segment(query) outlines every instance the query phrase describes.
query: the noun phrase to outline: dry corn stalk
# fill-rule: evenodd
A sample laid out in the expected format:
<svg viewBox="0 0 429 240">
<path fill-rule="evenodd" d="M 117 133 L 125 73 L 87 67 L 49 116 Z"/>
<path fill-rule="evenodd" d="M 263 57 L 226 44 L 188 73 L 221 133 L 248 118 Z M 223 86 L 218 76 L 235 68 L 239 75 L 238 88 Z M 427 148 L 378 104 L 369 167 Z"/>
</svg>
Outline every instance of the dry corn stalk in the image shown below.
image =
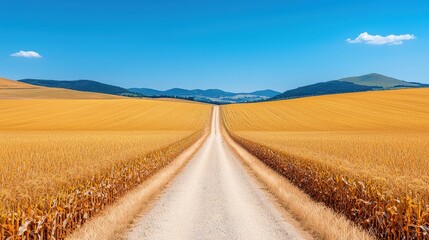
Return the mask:
<svg viewBox="0 0 429 240">
<path fill-rule="evenodd" d="M 167 147 L 151 153 L 142 158 L 129 162 L 120 163 L 105 173 L 88 180 L 81 182 L 73 189 L 64 192 L 58 196 L 48 196 L 40 199 L 37 203 L 33 202 L 22 206 L 18 203 L 11 203 L 11 208 L 0 214 L 0 239 L 64 239 L 66 235 L 86 222 L 95 214 L 113 202 L 134 187 L 142 182 L 158 170 L 166 165 L 185 149 L 198 139 L 201 135 L 201 131 Z"/>
<path fill-rule="evenodd" d="M 356 179 L 351 179 L 334 171 L 324 170 L 311 162 L 269 148 L 246 139 L 241 138 L 234 134 L 230 133 L 234 140 L 273 169 L 301 188 L 314 199 L 324 203 L 336 211 L 342 213 L 350 219 L 367 229 L 380 239 L 429 239 L 429 202 L 427 198 L 421 198 L 417 200 L 412 199 L 410 196 L 399 193 L 395 196 L 388 196 L 379 191 L 376 186 L 368 182 L 363 182 Z"/>
</svg>

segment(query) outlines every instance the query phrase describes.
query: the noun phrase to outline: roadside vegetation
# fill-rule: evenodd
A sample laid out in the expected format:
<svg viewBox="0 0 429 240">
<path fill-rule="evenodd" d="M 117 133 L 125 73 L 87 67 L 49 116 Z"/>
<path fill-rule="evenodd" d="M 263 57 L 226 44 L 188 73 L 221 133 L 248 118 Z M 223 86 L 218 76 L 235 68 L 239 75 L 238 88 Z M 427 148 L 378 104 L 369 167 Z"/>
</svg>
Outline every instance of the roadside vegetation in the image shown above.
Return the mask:
<svg viewBox="0 0 429 240">
<path fill-rule="evenodd" d="M 367 229 L 380 239 L 427 239 L 429 232 L 429 153 L 427 147 L 429 143 L 429 89 L 408 89 L 380 92 L 372 92 L 332 95 L 263 103 L 230 105 L 222 107 L 223 120 L 232 138 L 276 171 L 309 194 L 312 198 L 325 204 Z"/>
<path fill-rule="evenodd" d="M 62 239 L 72 231 L 80 226 L 106 207 L 169 163 L 185 149 L 192 145 L 202 134 L 210 119 L 211 105 L 174 101 L 134 100 L 110 100 L 0 100 L 0 239 L 13 236 L 17 239 Z"/>
</svg>

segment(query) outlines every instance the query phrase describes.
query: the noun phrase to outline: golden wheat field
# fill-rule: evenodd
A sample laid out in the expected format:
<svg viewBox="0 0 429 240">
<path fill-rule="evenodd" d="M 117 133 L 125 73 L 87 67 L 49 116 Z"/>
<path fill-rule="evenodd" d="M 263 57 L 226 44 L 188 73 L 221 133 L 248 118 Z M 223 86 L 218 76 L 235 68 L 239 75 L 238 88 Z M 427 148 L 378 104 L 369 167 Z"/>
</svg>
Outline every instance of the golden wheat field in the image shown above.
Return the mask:
<svg viewBox="0 0 429 240">
<path fill-rule="evenodd" d="M 187 102 L 127 99 L 113 99 L 109 100 L 0 100 L 0 187 L 0 236 L 18 235 L 22 236 L 46 238 L 54 236 L 61 240 L 66 234 L 87 220 L 91 216 L 168 163 L 200 137 L 210 118 L 211 106 Z M 51 227 L 61 221 L 63 225 L 52 232 Z"/>
<path fill-rule="evenodd" d="M 120 99 L 125 97 L 106 94 L 87 92 L 76 91 L 67 89 L 57 88 L 51 88 L 32 85 L 21 82 L 11 80 L 3 78 L 0 78 L 0 100 L 3 99 Z"/>
<path fill-rule="evenodd" d="M 18 200 L 33 199 L 45 194 L 54 195 L 59 190 L 66 186 L 70 186 L 78 180 L 90 177 L 109 169 L 113 165 L 142 156 L 156 149 L 168 146 L 190 135 L 191 131 L 173 131 L 119 132 L 37 132 L 0 132 L 0 161 L 3 165 L 0 169 L 0 196 L 5 200 L 11 201 Z"/>
<path fill-rule="evenodd" d="M 94 100 L 6 100 L 0 102 L 0 130 L 29 131 L 34 131 L 38 130 L 47 131 L 153 131 L 194 131 L 198 130 L 206 123 L 211 107 L 207 105 L 187 102 L 137 99 L 110 100 Z"/>
<path fill-rule="evenodd" d="M 398 236 L 402 234 L 421 238 L 429 233 L 428 223 L 429 217 L 429 186 L 429 103 L 429 89 L 409 89 L 403 90 L 332 95 L 262 103 L 229 105 L 222 108 L 224 123 L 234 139 L 269 165 L 302 188 L 314 198 L 324 202 L 372 231 L 380 238 Z"/>
<path fill-rule="evenodd" d="M 22 82 L 10 80 L 5 78 L 1 78 L 0 76 L 0 89 L 14 89 L 33 88 L 37 88 L 37 86 L 30 85 Z"/>
</svg>

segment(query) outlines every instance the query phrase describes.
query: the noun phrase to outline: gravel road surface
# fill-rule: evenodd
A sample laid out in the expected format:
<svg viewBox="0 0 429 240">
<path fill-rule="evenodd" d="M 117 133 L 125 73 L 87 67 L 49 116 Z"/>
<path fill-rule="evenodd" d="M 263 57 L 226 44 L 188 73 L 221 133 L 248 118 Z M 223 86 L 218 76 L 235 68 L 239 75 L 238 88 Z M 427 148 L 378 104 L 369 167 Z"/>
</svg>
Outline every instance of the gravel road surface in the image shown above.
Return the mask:
<svg viewBox="0 0 429 240">
<path fill-rule="evenodd" d="M 308 235 L 288 219 L 287 215 L 283 213 L 272 199 L 271 195 L 263 189 L 260 185 L 228 148 L 222 139 L 219 123 L 219 109 L 215 106 L 210 135 L 197 153 L 154 202 L 152 206 L 134 223 L 127 236 L 128 239 L 256 239 L 305 239 Z"/>
</svg>

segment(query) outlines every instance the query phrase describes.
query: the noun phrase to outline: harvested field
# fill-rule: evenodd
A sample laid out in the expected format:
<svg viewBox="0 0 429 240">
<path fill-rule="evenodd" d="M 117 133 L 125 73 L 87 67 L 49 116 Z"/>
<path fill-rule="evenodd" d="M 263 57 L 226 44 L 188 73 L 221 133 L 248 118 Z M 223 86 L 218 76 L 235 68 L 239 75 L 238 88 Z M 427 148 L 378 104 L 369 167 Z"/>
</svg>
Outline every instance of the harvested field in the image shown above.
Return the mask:
<svg viewBox="0 0 429 240">
<path fill-rule="evenodd" d="M 235 140 L 267 164 L 307 192 L 314 199 L 321 201 L 371 231 L 379 238 L 393 238 L 406 237 L 418 239 L 427 238 L 429 231 L 429 170 L 428 147 L 429 141 L 429 89 L 409 89 L 403 90 L 333 95 L 263 103 L 229 105 L 222 108 L 225 125 Z"/>
<path fill-rule="evenodd" d="M 202 104 L 148 100 L 115 100 L 5 100 L 0 102 L 0 236 L 5 237 L 14 235 L 19 237 L 49 239 L 53 236 L 57 239 L 62 239 L 71 231 L 88 220 L 99 211 L 116 200 L 129 190 L 142 182 L 171 161 L 185 149 L 198 139 L 209 122 L 211 106 Z"/>
</svg>

